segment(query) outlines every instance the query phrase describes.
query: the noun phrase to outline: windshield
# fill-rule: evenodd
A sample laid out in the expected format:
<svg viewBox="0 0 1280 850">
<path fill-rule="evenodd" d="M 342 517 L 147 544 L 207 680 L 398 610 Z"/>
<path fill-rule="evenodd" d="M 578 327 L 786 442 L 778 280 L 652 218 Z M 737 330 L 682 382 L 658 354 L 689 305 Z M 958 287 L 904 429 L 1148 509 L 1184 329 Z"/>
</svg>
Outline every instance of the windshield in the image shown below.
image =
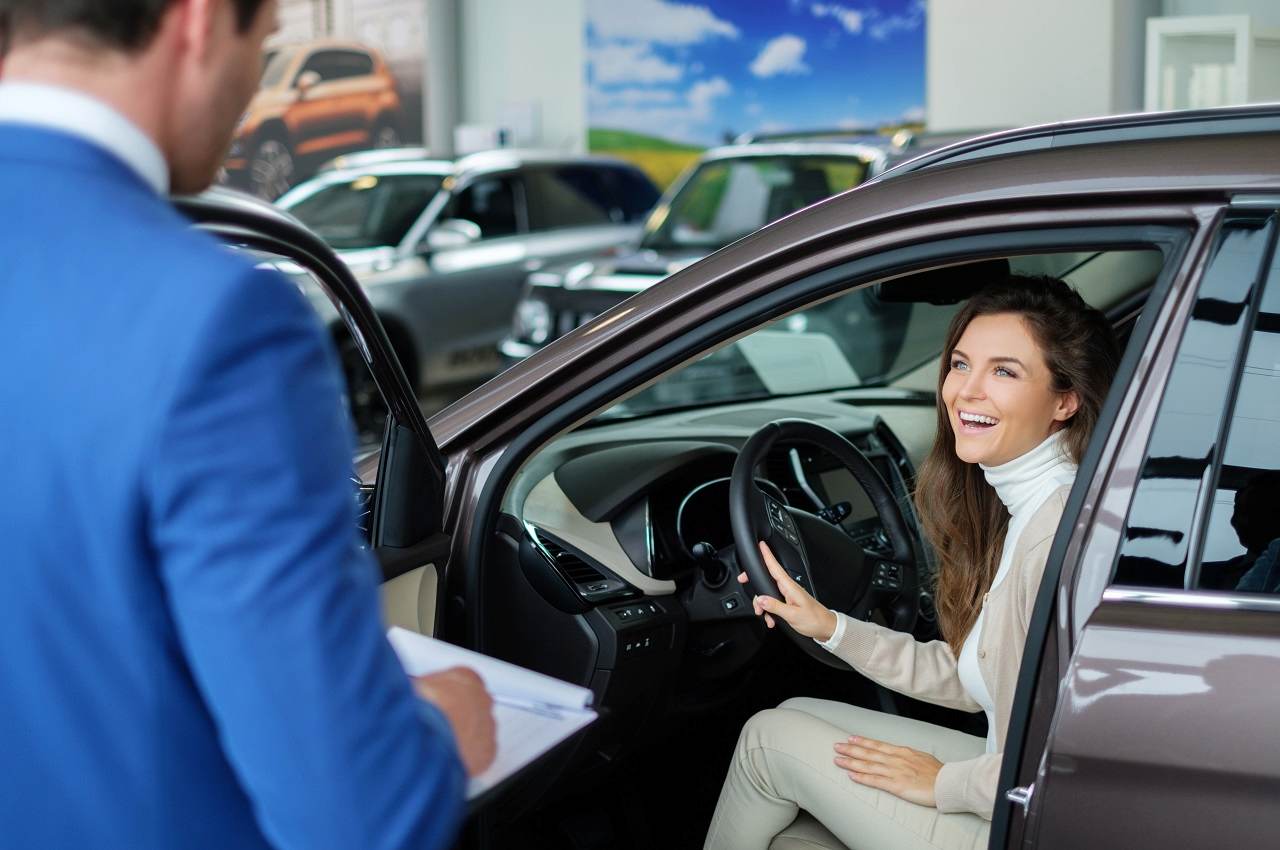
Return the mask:
<svg viewBox="0 0 1280 850">
<path fill-rule="evenodd" d="M 959 306 L 918 303 L 885 303 L 868 287 L 789 316 L 705 356 L 602 413 L 600 420 L 651 414 L 675 408 L 841 389 L 884 385 L 936 357 L 949 321 Z"/>
<path fill-rule="evenodd" d="M 367 175 L 326 184 L 317 189 L 301 187 L 280 200 L 280 205 L 288 210 L 335 249 L 358 249 L 399 245 L 442 184 L 444 176 L 431 174 L 397 175 Z"/>
<path fill-rule="evenodd" d="M 657 207 L 647 223 L 643 247 L 655 250 L 701 249 L 710 252 L 750 233 L 779 218 L 860 184 L 865 179 L 867 167 L 863 160 L 852 156 L 786 156 L 780 155 L 714 160 L 701 164 L 668 203 Z"/>
<path fill-rule="evenodd" d="M 600 414 L 596 422 L 654 414 L 675 409 L 819 392 L 889 385 L 939 357 L 948 325 L 961 304 L 939 304 L 914 296 L 893 296 L 897 281 L 857 289 L 775 321 L 684 366 Z M 1117 251 L 1109 254 L 1077 252 L 1009 257 L 1007 270 L 1018 274 L 1066 277 L 1085 294 L 1091 274 L 1111 297 L 1149 283 L 1159 266 L 1158 253 Z M 1143 258 L 1136 270 L 1119 274 L 1114 264 L 1131 257 Z M 1112 266 L 1100 261 L 1109 256 Z"/>
<path fill-rule="evenodd" d="M 263 56 L 263 73 L 259 88 L 271 88 L 277 86 L 282 80 L 290 63 L 291 51 L 275 49 L 268 49 Z"/>
</svg>

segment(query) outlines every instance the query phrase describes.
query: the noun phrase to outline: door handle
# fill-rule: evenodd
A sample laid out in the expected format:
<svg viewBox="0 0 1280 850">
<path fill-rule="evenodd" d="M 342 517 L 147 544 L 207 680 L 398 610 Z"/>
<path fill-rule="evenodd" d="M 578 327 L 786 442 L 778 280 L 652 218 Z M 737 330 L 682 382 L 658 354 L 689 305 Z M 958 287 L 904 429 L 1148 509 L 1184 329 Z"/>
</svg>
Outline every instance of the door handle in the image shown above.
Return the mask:
<svg viewBox="0 0 1280 850">
<path fill-rule="evenodd" d="M 1027 786 L 1011 788 L 1005 792 L 1006 800 L 1022 808 L 1024 815 L 1027 813 L 1032 798 L 1034 794 L 1035 787 L 1034 783 Z"/>
</svg>

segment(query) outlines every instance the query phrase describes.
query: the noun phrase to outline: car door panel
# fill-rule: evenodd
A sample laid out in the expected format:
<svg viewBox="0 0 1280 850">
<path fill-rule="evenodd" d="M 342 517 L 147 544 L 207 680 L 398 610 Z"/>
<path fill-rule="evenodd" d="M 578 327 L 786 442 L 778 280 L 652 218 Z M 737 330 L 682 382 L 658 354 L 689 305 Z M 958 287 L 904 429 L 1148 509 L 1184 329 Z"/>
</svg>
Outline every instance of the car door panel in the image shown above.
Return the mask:
<svg viewBox="0 0 1280 850">
<path fill-rule="evenodd" d="M 1273 734 L 1280 706 L 1280 689 L 1271 685 L 1280 679 L 1280 611 L 1246 611 L 1215 607 L 1190 607 L 1184 597 L 1111 589 L 1092 616 L 1072 660 L 1052 734 L 1052 747 L 1032 801 L 1041 801 L 1027 830 L 1036 848 L 1174 848 L 1262 847 L 1274 844 L 1280 822 L 1274 803 L 1280 790 L 1275 771 L 1280 763 L 1280 735 Z"/>
<path fill-rule="evenodd" d="M 430 562 L 383 583 L 381 593 L 386 626 L 399 626 L 421 634 L 434 635 L 438 601 L 438 577 L 435 564 Z"/>
<path fill-rule="evenodd" d="M 1280 607 L 1271 600 L 1181 590 L 1198 572 L 1205 517 L 1213 505 L 1214 483 L 1221 465 L 1226 413 L 1233 403 L 1242 354 L 1275 238 L 1275 224 L 1267 215 L 1234 213 L 1202 232 L 1199 244 L 1212 250 L 1193 250 L 1182 293 L 1168 302 L 1175 312 L 1158 317 L 1163 329 L 1144 355 L 1154 365 L 1144 385 L 1137 375 L 1127 393 L 1142 396 L 1128 427 L 1110 441 L 1111 469 L 1099 468 L 1090 538 L 1065 574 L 1055 637 L 1062 658 L 1071 653 L 1063 678 L 1040 677 L 1033 713 L 1054 718 L 1039 748 L 1032 742 L 1023 756 L 1023 776 L 1035 750 L 1039 760 L 1027 810 L 1022 839 L 1026 847 L 1192 847 L 1251 846 L 1280 827 L 1280 821 L 1245 816 L 1264 794 L 1273 800 L 1280 787 L 1280 761 L 1269 745 L 1276 701 L 1256 686 L 1280 668 Z"/>
<path fill-rule="evenodd" d="M 391 622 L 416 623 L 415 631 L 434 632 L 439 621 L 440 604 L 436 591 L 440 568 L 447 562 L 451 540 L 443 533 L 444 463 L 383 327 L 350 271 L 319 238 L 273 208 L 244 198 L 215 191 L 203 198 L 181 199 L 178 206 L 201 227 L 234 246 L 268 254 L 304 268 L 329 299 L 358 345 L 390 412 L 381 452 L 372 460 L 357 461 L 358 475 L 352 480 L 363 529 L 382 568 L 384 615 Z"/>
</svg>

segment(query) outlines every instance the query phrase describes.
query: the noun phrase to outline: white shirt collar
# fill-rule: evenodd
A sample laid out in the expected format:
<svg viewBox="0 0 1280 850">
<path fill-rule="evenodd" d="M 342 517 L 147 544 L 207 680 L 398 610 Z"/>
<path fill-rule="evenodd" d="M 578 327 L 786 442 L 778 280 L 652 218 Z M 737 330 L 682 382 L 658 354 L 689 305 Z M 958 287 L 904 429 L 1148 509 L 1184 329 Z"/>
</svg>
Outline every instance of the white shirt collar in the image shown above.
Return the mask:
<svg viewBox="0 0 1280 850">
<path fill-rule="evenodd" d="M 1068 454 L 1065 444 L 1066 430 L 1062 429 L 1052 434 L 1036 447 L 1016 458 L 996 467 L 980 465 L 987 481 L 993 488 L 1012 516 L 1016 516 L 1030 506 L 1038 507 L 1043 496 L 1054 489 L 1074 480 L 1077 467 Z"/>
<path fill-rule="evenodd" d="M 0 85 L 0 123 L 16 123 L 32 125 L 73 135 L 109 152 L 121 160 L 141 177 L 158 195 L 167 195 L 169 190 L 169 167 L 157 145 L 135 125 L 117 111 L 101 101 L 71 89 L 27 82 L 6 82 Z"/>
</svg>

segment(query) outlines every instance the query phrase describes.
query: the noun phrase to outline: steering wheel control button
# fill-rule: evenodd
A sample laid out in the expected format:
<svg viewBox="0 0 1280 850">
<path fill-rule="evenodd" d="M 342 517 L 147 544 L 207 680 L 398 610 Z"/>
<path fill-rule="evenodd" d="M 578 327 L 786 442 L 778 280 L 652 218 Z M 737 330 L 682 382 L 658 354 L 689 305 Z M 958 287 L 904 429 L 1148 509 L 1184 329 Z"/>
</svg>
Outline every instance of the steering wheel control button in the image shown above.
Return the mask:
<svg viewBox="0 0 1280 850">
<path fill-rule="evenodd" d="M 740 606 L 740 601 L 735 595 L 722 599 L 722 606 L 725 611 L 730 613 L 736 611 Z"/>
<path fill-rule="evenodd" d="M 897 590 L 901 589 L 903 576 L 902 567 L 898 564 L 887 562 L 879 562 L 876 566 L 873 576 L 872 585 L 877 588 L 884 590 Z"/>
</svg>

